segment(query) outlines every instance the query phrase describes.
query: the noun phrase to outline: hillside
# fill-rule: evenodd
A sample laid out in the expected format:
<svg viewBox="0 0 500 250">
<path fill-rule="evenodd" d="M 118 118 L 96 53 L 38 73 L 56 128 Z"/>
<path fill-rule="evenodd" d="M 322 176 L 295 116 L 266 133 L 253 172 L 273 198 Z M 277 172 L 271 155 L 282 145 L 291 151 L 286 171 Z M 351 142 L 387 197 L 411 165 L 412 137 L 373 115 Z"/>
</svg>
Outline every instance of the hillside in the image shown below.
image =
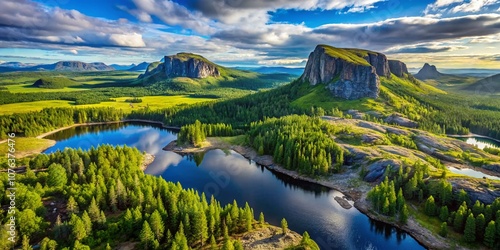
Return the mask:
<svg viewBox="0 0 500 250">
<path fill-rule="evenodd" d="M 500 93 L 500 74 L 497 74 L 480 80 L 472 84 L 465 87 L 464 90 L 473 91 L 479 93 L 484 93 L 495 94 Z"/>
<path fill-rule="evenodd" d="M 228 68 L 215 64 L 202 56 L 190 53 L 178 53 L 178 54 L 164 57 L 162 62 L 154 62 L 148 65 L 144 74 L 140 75 L 135 83 L 143 85 L 182 91 L 198 91 L 202 89 L 232 88 L 256 90 L 264 88 L 272 88 L 289 82 L 297 76 L 282 73 L 268 74 L 261 74 L 254 72 Z"/>
<path fill-rule="evenodd" d="M 65 77 L 45 77 L 37 80 L 32 86 L 35 87 L 51 89 L 61 89 L 67 87 L 76 86 L 80 85 L 80 84 L 72 80 Z"/>
</svg>

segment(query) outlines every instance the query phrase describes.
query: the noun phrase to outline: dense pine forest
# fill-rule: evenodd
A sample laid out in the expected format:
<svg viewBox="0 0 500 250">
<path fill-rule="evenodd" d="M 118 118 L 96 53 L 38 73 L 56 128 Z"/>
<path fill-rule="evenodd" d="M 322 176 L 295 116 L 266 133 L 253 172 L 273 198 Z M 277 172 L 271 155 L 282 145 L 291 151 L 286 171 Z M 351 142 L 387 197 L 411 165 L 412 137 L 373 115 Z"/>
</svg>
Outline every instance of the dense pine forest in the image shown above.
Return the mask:
<svg viewBox="0 0 500 250">
<path fill-rule="evenodd" d="M 500 197 L 491 204 L 484 204 L 478 200 L 473 203 L 466 192 L 462 189 L 455 193 L 452 190 L 452 184 L 443 176 L 439 179 L 429 179 L 429 168 L 417 162 L 411 167 L 400 167 L 398 171 L 393 172 L 387 167 L 385 180 L 370 191 L 367 196 L 376 211 L 387 216 L 393 217 L 401 223 L 406 223 L 409 216 L 407 201 L 413 206 L 421 206 L 424 214 L 431 218 L 435 218 L 440 221 L 441 227 L 434 232 L 446 238 L 451 232 L 456 233 L 463 244 L 483 244 L 489 248 L 496 249 L 500 246 Z"/>
<path fill-rule="evenodd" d="M 241 242 L 234 240 L 229 236 L 249 231 L 255 228 L 265 226 L 265 221 L 255 222 L 253 209 L 246 204 L 241 208 L 236 202 L 223 206 L 212 197 L 208 201 L 206 196 L 190 189 L 184 190 L 179 183 L 175 184 L 153 176 L 144 174 L 139 167 L 142 163 L 143 155 L 137 149 L 128 147 L 113 147 L 106 145 L 87 151 L 68 149 L 47 155 L 42 153 L 31 159 L 25 174 L 19 175 L 16 180 L 16 206 L 12 213 L 16 213 L 18 233 L 24 237 L 18 243 L 22 243 L 24 249 L 30 243 L 40 242 L 40 249 L 110 249 L 121 242 L 134 241 L 140 242 L 140 249 L 212 249 L 220 247 L 224 249 L 242 249 Z M 2 175 L 0 200 L 5 204 L 8 197 L 5 189 L 9 186 L 7 175 Z M 0 215 L 0 219 L 4 224 L 10 219 L 6 209 Z M 302 244 L 314 246 L 314 242 L 306 238 Z M 2 247 L 4 249 L 14 246 L 5 240 Z M 7 230 L 2 230 L 2 234 L 6 234 Z"/>
</svg>

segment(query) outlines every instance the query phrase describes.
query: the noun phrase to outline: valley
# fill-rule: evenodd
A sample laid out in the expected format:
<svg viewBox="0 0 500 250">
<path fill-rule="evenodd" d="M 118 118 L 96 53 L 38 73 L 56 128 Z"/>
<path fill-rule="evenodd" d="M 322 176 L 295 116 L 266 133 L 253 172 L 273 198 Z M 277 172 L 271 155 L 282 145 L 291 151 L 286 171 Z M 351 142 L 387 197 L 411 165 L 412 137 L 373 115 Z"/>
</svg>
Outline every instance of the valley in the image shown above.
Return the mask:
<svg viewBox="0 0 500 250">
<path fill-rule="evenodd" d="M 301 76 L 278 73 L 265 74 L 222 67 L 199 55 L 181 52 L 149 65 L 144 73 L 115 71 L 89 72 L 2 72 L 0 116 L 0 150 L 8 152 L 10 134 L 16 133 L 16 166 L 25 169 L 16 175 L 23 188 L 22 197 L 31 195 L 37 202 L 31 204 L 21 198 L 21 218 L 28 217 L 36 221 L 31 230 L 21 219 L 21 234 L 30 236 L 18 241 L 18 245 L 36 242 L 79 248 L 79 244 L 100 249 L 121 246 L 125 241 L 139 248 L 174 248 L 178 246 L 196 249 L 239 247 L 262 250 L 272 244 L 275 249 L 317 249 L 402 248 L 473 249 L 491 247 L 499 242 L 480 239 L 500 219 L 500 153 L 493 147 L 481 149 L 445 135 L 466 135 L 472 133 L 500 140 L 499 105 L 494 92 L 483 96 L 466 89 L 480 79 L 437 74 L 421 80 L 410 74 L 404 62 L 389 59 L 382 53 L 359 49 L 342 49 L 319 44 L 312 53 Z M 478 222 L 473 240 L 468 239 L 468 217 Z M 4 170 L 11 168 L 10 158 L 1 155 L 0 164 Z M 179 130 L 170 130 L 149 123 L 130 123 L 131 120 L 159 123 Z M 63 127 L 70 127 L 40 138 L 35 137 Z M 281 224 L 294 232 L 279 234 Z M 87 187 L 89 191 L 77 191 L 76 187 Z M 121 233 L 117 239 L 108 236 Z M 94 123 L 100 125 L 74 126 Z"/>
</svg>

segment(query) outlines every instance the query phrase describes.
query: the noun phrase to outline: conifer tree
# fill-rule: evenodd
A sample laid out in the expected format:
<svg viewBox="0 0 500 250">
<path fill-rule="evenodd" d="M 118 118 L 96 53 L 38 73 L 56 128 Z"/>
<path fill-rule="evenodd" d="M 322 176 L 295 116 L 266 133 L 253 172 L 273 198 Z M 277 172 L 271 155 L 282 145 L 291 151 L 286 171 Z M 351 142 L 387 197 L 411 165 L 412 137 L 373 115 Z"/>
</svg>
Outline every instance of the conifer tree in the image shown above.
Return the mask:
<svg viewBox="0 0 500 250">
<path fill-rule="evenodd" d="M 495 241 L 495 235 L 496 230 L 495 223 L 494 221 L 490 221 L 487 226 L 485 231 L 484 238 L 484 244 L 489 247 L 492 248 L 494 247 Z"/>
<path fill-rule="evenodd" d="M 282 234 L 286 235 L 286 234 L 288 230 L 288 224 L 285 218 L 284 217 L 281 221 Z"/>
<path fill-rule="evenodd" d="M 464 240 L 467 242 L 474 242 L 476 239 L 476 224 L 475 219 L 473 214 L 471 213 L 468 217 L 466 221 L 464 233 Z"/>
<path fill-rule="evenodd" d="M 147 221 L 144 221 L 142 229 L 140 232 L 139 237 L 141 245 L 143 249 L 148 249 L 152 248 L 154 239 L 154 234 L 150 227 L 150 226 Z"/>
</svg>

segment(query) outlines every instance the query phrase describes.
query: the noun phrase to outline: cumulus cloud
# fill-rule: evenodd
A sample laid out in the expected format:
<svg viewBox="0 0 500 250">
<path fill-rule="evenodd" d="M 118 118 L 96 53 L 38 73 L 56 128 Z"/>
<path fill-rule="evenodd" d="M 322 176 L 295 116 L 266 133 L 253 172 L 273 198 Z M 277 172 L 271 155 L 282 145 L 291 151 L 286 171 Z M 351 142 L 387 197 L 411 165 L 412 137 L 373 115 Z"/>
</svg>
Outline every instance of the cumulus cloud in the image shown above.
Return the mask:
<svg viewBox="0 0 500 250">
<path fill-rule="evenodd" d="M 487 11 L 495 9 L 500 4 L 500 0 L 472 0 L 468 1 L 462 0 L 437 0 L 436 2 L 427 6 L 424 12 L 426 14 L 432 11 L 446 12 L 447 11 L 450 13 L 457 13 L 461 12 L 466 13 L 471 13 L 483 11 Z M 494 9 L 490 9 L 491 6 Z"/>
<path fill-rule="evenodd" d="M 79 52 L 75 49 L 71 49 L 70 52 L 75 55 L 79 54 L 77 53 Z"/>
<path fill-rule="evenodd" d="M 470 2 L 466 2 L 452 8 L 451 11 L 452 13 L 463 12 L 478 12 L 482 10 L 484 10 L 485 7 L 499 3 L 499 1 L 497 0 L 471 0 Z"/>
<path fill-rule="evenodd" d="M 211 25 L 212 21 L 209 19 L 196 12 L 192 12 L 185 7 L 173 1 L 155 0 L 132 0 L 136 8 L 130 8 L 120 5 L 119 8 L 126 11 L 134 16 L 139 20 L 143 22 L 152 22 L 152 15 L 162 20 L 166 24 L 173 26 L 181 26 L 185 28 L 193 30 L 201 34 L 208 34 L 214 31 L 214 29 Z"/>
<path fill-rule="evenodd" d="M 323 34 L 336 38 L 351 39 L 350 44 L 362 44 L 370 46 L 374 48 L 383 48 L 400 44 L 413 44 L 450 39 L 488 35 L 500 33 L 500 14 L 482 14 L 448 18 L 410 17 L 391 19 L 375 23 L 365 24 L 329 24 L 321 26 L 314 30 L 314 34 Z"/>
<path fill-rule="evenodd" d="M 333 0 L 276 0 L 272 1 L 264 0 L 254 0 L 250 1 L 240 0 L 214 0 L 210 1 L 198 0 L 193 1 L 189 1 L 188 6 L 208 17 L 213 18 L 225 24 L 265 24 L 269 19 L 269 12 L 274 12 L 281 9 L 310 10 L 345 10 L 348 12 L 363 12 L 369 9 L 374 8 L 376 3 L 384 1 L 385 0 L 347 0 L 343 1 Z"/>
<path fill-rule="evenodd" d="M 59 8 L 48 8 L 37 3 L 25 0 L 4 0 L 0 2 L 0 40 L 9 41 L 27 41 L 43 43 L 68 44 L 73 45 L 86 45 L 138 47 L 142 47 L 146 45 L 138 33 L 140 28 L 126 24 L 122 20 L 110 21 L 97 18 L 89 17 L 76 10 L 66 10 Z"/>
</svg>

